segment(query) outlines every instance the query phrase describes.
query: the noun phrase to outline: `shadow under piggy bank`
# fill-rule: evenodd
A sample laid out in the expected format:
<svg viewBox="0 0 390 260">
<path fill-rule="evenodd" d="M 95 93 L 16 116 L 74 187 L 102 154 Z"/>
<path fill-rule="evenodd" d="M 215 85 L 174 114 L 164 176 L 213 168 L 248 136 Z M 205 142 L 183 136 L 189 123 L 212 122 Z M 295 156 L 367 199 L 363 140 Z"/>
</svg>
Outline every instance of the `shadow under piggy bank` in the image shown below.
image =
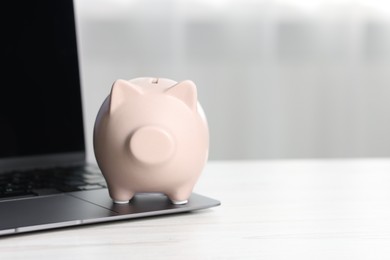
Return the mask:
<svg viewBox="0 0 390 260">
<path fill-rule="evenodd" d="M 153 216 L 158 212 L 158 215 L 186 212 L 196 210 L 205 209 L 211 207 L 220 205 L 220 201 L 216 200 L 194 193 L 192 193 L 188 203 L 184 205 L 173 205 L 166 195 L 158 193 L 140 193 L 135 195 L 129 203 L 125 204 L 115 204 L 108 195 L 108 189 L 101 189 L 99 190 L 93 190 L 86 192 L 74 192 L 70 194 L 73 196 L 85 200 L 112 211 L 114 216 L 106 217 L 107 221 Z M 101 222 L 105 219 L 99 218 L 97 219 L 92 219 L 88 220 L 88 223 Z"/>
</svg>

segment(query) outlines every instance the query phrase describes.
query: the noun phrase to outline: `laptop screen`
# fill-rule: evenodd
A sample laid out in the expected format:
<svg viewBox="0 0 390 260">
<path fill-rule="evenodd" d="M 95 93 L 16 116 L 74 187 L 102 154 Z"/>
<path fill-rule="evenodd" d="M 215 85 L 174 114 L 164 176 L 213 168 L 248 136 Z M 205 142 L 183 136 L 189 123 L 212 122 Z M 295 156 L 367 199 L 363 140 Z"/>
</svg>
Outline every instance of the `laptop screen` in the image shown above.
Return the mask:
<svg viewBox="0 0 390 260">
<path fill-rule="evenodd" d="M 1 73 L 0 132 L 0 158 L 43 155 L 60 153 L 79 152 L 85 149 L 79 74 L 74 11 L 72 0 L 55 1 L 51 0 L 21 0 L 3 2 L 2 9 L 7 16 L 2 16 L 1 29 L 2 38 L 1 61 L 2 68 Z"/>
</svg>

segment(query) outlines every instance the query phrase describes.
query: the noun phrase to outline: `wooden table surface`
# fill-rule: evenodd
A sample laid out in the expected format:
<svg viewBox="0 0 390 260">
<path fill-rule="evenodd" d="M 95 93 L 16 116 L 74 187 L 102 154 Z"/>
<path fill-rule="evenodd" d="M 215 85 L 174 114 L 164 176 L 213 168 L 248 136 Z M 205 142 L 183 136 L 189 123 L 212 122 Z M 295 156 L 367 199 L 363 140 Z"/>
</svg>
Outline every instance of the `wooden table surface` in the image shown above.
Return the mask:
<svg viewBox="0 0 390 260">
<path fill-rule="evenodd" d="M 116 222 L 5 237 L 0 238 L 0 259 L 169 259 L 347 259 L 390 259 L 390 159 L 337 159 L 333 160 L 271 160 L 249 161 L 209 161 L 194 191 L 221 200 L 221 206 L 189 213 Z"/>
</svg>

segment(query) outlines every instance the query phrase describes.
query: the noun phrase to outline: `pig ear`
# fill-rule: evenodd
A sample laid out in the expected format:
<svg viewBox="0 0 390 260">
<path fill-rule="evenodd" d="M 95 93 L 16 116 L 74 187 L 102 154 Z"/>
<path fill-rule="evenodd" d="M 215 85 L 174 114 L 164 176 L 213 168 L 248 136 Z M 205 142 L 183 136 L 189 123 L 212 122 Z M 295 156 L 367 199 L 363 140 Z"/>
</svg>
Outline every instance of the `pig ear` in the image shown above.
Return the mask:
<svg viewBox="0 0 390 260">
<path fill-rule="evenodd" d="M 118 79 L 113 83 L 110 96 L 110 113 L 113 113 L 121 104 L 125 102 L 125 100 L 134 96 L 140 95 L 142 94 L 142 90 L 136 85 L 126 80 L 120 79 Z"/>
<path fill-rule="evenodd" d="M 166 94 L 173 96 L 179 99 L 185 103 L 191 110 L 196 111 L 197 107 L 197 92 L 195 84 L 191 81 L 190 80 L 186 80 L 176 84 L 168 89 L 167 91 L 166 89 Z"/>
</svg>

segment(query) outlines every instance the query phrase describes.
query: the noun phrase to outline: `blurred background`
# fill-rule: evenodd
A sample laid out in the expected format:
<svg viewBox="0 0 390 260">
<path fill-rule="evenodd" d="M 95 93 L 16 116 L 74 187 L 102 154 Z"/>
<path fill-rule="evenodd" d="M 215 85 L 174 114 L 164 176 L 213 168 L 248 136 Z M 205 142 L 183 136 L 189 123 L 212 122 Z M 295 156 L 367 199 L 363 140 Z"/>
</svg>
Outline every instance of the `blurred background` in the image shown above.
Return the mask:
<svg viewBox="0 0 390 260">
<path fill-rule="evenodd" d="M 199 99 L 207 115 L 211 135 L 210 160 L 301 158 L 390 157 L 390 2 L 370 0 L 263 0 L 109 0 L 75 0 L 78 30 L 86 127 L 88 159 L 93 162 L 92 133 L 95 117 L 102 102 L 109 93 L 112 84 L 117 78 L 128 79 L 145 76 L 170 78 L 178 81 L 190 79 L 197 83 Z"/>
</svg>

